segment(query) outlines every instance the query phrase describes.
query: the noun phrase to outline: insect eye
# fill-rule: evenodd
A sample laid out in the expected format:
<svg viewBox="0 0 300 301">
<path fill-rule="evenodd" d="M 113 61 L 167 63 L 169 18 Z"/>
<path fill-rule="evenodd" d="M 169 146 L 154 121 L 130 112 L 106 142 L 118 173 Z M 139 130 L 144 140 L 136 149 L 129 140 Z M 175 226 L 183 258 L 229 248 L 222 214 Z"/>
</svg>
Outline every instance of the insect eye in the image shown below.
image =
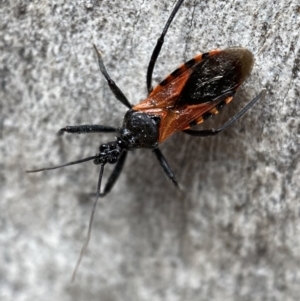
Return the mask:
<svg viewBox="0 0 300 301">
<path fill-rule="evenodd" d="M 108 146 L 107 144 L 104 144 L 100 145 L 99 149 L 100 153 L 106 152 L 104 151 L 107 150 Z"/>
</svg>

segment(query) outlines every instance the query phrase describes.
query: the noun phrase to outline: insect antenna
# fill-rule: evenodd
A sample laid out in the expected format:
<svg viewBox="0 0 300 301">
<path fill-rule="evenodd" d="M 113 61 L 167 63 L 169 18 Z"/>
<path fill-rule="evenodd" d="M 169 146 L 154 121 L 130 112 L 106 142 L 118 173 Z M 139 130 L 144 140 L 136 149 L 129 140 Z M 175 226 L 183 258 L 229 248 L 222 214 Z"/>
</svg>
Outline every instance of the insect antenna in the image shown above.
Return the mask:
<svg viewBox="0 0 300 301">
<path fill-rule="evenodd" d="M 72 275 L 71 282 L 74 282 L 82 259 L 87 249 L 91 235 L 92 228 L 94 217 L 95 212 L 98 201 L 100 196 L 101 184 L 103 174 L 104 166 L 105 163 L 102 163 L 100 167 L 99 180 L 98 178 L 97 191 L 96 198 L 94 202 L 93 206 L 89 223 L 87 236 L 83 245 L 78 259 L 73 273 Z"/>
<path fill-rule="evenodd" d="M 44 168 L 33 170 L 26 170 L 26 173 L 32 173 L 44 171 L 58 169 L 64 167 L 81 163 L 95 159 L 98 156 L 92 156 L 80 160 L 74 161 L 61 165 L 50 167 Z"/>
</svg>

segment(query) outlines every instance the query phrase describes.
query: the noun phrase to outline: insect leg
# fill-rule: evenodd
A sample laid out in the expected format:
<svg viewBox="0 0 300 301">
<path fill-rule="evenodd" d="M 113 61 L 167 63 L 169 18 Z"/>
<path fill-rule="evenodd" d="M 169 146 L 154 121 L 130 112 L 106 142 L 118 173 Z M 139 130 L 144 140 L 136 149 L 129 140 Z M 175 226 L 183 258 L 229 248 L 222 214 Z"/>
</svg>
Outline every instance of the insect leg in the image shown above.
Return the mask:
<svg viewBox="0 0 300 301">
<path fill-rule="evenodd" d="M 168 163 L 165 158 L 161 152 L 158 148 L 157 148 L 153 150 L 153 151 L 157 158 L 160 164 L 168 178 L 170 179 L 177 188 L 179 188 L 179 186 L 175 176 Z"/>
<path fill-rule="evenodd" d="M 110 88 L 113 93 L 118 100 L 124 105 L 130 109 L 131 109 L 132 105 L 129 102 L 126 97 L 120 89 L 116 84 L 110 77 L 106 69 L 103 61 L 102 56 L 100 52 L 96 47 L 97 46 L 93 45 L 97 55 L 99 67 L 101 72 L 107 81 Z"/>
<path fill-rule="evenodd" d="M 64 132 L 70 133 L 74 134 L 74 133 L 78 134 L 95 133 L 103 132 L 107 133 L 112 132 L 116 132 L 117 130 L 118 129 L 109 126 L 97 125 L 81 125 L 77 126 L 67 126 L 59 130 L 57 134 L 59 135 L 63 135 Z"/>
<path fill-rule="evenodd" d="M 203 137 L 208 136 L 212 136 L 217 134 L 226 129 L 242 117 L 255 103 L 265 95 L 266 91 L 267 90 L 263 90 L 254 98 L 240 111 L 235 115 L 219 128 L 218 129 L 198 130 L 200 131 L 192 130 L 184 130 L 183 132 L 190 135 L 195 136 Z"/>
<path fill-rule="evenodd" d="M 161 50 L 162 46 L 164 42 L 164 38 L 173 19 L 184 0 L 178 0 L 169 18 L 166 23 L 162 33 L 160 37 L 158 38 L 157 43 L 152 53 L 151 58 L 148 65 L 146 83 L 147 81 L 147 90 L 149 94 L 152 90 L 152 76 L 154 67 L 157 59 Z"/>
<path fill-rule="evenodd" d="M 106 184 L 102 193 L 100 193 L 100 197 L 102 197 L 109 193 L 119 177 L 122 170 L 127 156 L 127 152 L 125 151 L 124 151 L 117 162 Z"/>
</svg>

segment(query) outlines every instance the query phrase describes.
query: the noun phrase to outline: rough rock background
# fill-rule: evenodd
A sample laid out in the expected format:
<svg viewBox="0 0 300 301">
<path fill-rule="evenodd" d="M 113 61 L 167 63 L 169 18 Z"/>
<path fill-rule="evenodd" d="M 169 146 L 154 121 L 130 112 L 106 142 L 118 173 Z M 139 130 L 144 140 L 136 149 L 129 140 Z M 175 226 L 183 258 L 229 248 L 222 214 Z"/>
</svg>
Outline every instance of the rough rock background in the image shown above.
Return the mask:
<svg viewBox="0 0 300 301">
<path fill-rule="evenodd" d="M 0 300 L 140 300 L 198 300 L 300 300 L 300 191 L 299 138 L 300 8 L 299 1 L 240 0 L 215 1 L 186 0 L 169 31 L 154 73 L 156 84 L 180 64 L 198 53 L 219 47 L 242 46 L 248 48 L 255 54 L 256 62 L 252 75 L 239 92 L 235 100 L 219 117 L 203 125 L 216 127 L 235 113 L 264 88 L 268 88 L 268 95 L 233 127 L 216 137 L 199 139 L 178 133 L 160 147 L 176 173 L 184 193 L 178 192 L 166 178 L 150 151 L 140 150 L 130 154 L 123 173 L 111 194 L 101 201 L 97 209 L 91 242 L 74 284 L 70 284 L 70 278 L 86 234 L 93 199 L 85 194 L 96 190 L 98 170 L 91 162 L 55 171 L 38 174 L 24 174 L 26 169 L 63 163 L 95 154 L 100 143 L 113 139 L 112 135 L 68 135 L 58 138 L 54 133 L 65 125 L 92 123 L 120 126 L 126 109 L 115 100 L 99 71 L 92 42 L 102 51 L 108 71 L 133 104 L 146 97 L 145 74 L 151 52 L 175 1 L 159 0 L 111 0 L 53 1 L 38 0 L 26 1 L 0 0 L 0 199 Z"/>
</svg>

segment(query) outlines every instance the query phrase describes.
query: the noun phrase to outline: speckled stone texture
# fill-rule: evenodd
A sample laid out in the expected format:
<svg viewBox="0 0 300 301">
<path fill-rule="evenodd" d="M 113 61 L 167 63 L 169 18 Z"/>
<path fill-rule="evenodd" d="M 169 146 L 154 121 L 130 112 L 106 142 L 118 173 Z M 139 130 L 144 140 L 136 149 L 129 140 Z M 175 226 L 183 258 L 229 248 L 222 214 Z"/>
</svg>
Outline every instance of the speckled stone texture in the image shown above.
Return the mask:
<svg viewBox="0 0 300 301">
<path fill-rule="evenodd" d="M 233 115 L 265 87 L 269 93 L 234 126 L 216 137 L 196 138 L 179 133 L 160 146 L 181 183 L 183 194 L 177 191 L 163 173 L 150 150 L 140 150 L 130 153 L 121 177 L 111 193 L 98 205 L 90 244 L 74 284 L 69 282 L 86 233 L 93 200 L 87 193 L 95 191 L 99 169 L 90 162 L 64 169 L 37 174 L 25 174 L 26 169 L 63 163 L 95 154 L 100 143 L 114 139 L 112 134 L 70 135 L 56 137 L 56 131 L 64 126 L 89 123 L 120 126 L 126 108 L 116 101 L 99 71 L 92 43 L 101 50 L 109 73 L 133 104 L 146 97 L 145 75 L 151 52 L 175 1 L 159 0 L 125 0 L 40 1 L 0 0 L 0 7 L 0 230 L 0 300 L 21 300 L 182 301 L 223 300 L 253 301 L 300 300 L 300 183 L 299 146 L 300 114 L 299 102 L 300 82 L 300 6 L 298 0 L 276 1 L 263 0 L 211 1 L 186 0 L 171 26 L 154 72 L 154 82 L 158 82 L 179 65 L 200 52 L 233 46 L 246 47 L 254 53 L 256 60 L 252 74 L 235 99 L 220 116 L 204 124 L 201 128 L 216 127 Z M 105 180 L 112 167 L 107 165 Z"/>
</svg>

